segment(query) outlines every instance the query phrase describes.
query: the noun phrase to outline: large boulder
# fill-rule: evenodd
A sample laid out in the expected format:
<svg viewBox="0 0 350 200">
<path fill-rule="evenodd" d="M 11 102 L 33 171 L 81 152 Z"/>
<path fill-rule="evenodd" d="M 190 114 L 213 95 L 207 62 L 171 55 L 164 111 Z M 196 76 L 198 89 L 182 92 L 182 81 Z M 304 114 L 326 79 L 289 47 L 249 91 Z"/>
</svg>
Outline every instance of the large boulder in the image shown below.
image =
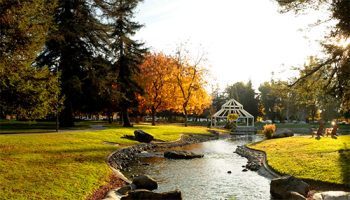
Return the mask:
<svg viewBox="0 0 350 200">
<path fill-rule="evenodd" d="M 282 128 L 284 129 L 278 129 L 274 134 L 273 132 L 273 137 L 271 138 L 277 138 L 290 137 L 294 135 L 293 131 L 289 130 L 290 129 L 286 129 Z"/>
<path fill-rule="evenodd" d="M 120 198 L 123 200 L 131 200 L 146 199 L 165 200 L 182 200 L 183 198 L 183 196 L 182 191 L 178 190 L 166 192 L 152 192 L 147 190 L 141 189 L 136 189 L 138 190 L 131 191 L 128 195 L 127 197 Z"/>
<path fill-rule="evenodd" d="M 135 138 L 137 141 L 142 142 L 150 143 L 154 138 L 153 136 L 146 132 L 142 130 L 135 130 L 134 132 Z"/>
<path fill-rule="evenodd" d="M 120 188 L 118 191 L 120 194 L 125 195 L 129 193 L 132 189 L 133 188 L 129 185 L 127 185 L 125 186 Z"/>
<path fill-rule="evenodd" d="M 273 197 L 281 199 L 286 196 L 288 192 L 296 192 L 306 197 L 309 190 L 309 185 L 304 182 L 301 180 L 293 176 L 282 176 L 284 177 L 277 178 L 272 180 L 270 186 L 270 192 Z"/>
<path fill-rule="evenodd" d="M 179 159 L 185 159 L 200 158 L 204 157 L 204 154 L 200 154 L 186 151 L 172 150 L 164 152 L 164 157 L 168 158 Z"/>
<path fill-rule="evenodd" d="M 144 175 L 134 178 L 132 183 L 135 184 L 138 189 L 150 189 L 150 190 L 158 188 L 158 184 L 157 183 L 153 178 L 148 175 Z"/>
</svg>

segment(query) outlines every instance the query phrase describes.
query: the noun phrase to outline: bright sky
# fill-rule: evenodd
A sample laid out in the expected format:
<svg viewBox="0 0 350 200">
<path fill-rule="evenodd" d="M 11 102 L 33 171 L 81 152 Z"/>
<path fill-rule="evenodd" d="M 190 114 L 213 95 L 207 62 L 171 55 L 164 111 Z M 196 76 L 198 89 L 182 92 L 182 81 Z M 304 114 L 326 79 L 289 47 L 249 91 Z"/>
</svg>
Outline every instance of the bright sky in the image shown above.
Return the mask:
<svg viewBox="0 0 350 200">
<path fill-rule="evenodd" d="M 267 0 L 221 0 L 217 1 L 207 0 L 145 0 L 137 9 L 139 10 L 134 20 L 146 26 L 137 33 L 136 38 L 145 41 L 147 46 L 171 55 L 174 50 L 177 42 L 190 40 L 194 48 L 200 44 L 210 53 L 206 56 L 211 62 L 213 75 L 216 77 L 221 89 L 225 88 L 227 84 L 231 84 L 241 81 L 246 83 L 250 77 L 257 93 L 260 84 L 271 79 L 271 72 L 275 73 L 274 78 L 285 80 L 292 75 L 291 71 L 279 74 L 282 69 L 291 66 L 303 65 L 307 56 L 315 55 L 319 49 L 314 40 L 319 38 L 325 32 L 322 27 L 316 28 L 309 32 L 298 32 L 299 28 L 307 28 L 307 25 L 316 21 L 318 17 L 325 13 L 312 13 L 308 15 L 297 17 L 292 13 L 284 14 L 279 14 L 277 3 Z M 307 35 L 312 42 L 303 37 Z M 282 63 L 286 67 L 281 67 Z"/>
</svg>

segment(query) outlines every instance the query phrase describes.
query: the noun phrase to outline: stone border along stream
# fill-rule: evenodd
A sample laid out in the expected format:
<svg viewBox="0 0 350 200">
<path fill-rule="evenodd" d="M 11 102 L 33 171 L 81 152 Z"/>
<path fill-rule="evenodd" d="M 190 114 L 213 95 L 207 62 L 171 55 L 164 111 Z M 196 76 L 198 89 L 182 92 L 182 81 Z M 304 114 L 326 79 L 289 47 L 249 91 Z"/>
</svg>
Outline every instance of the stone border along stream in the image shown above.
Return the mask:
<svg viewBox="0 0 350 200">
<path fill-rule="evenodd" d="M 116 175 L 128 184 L 132 186 L 132 189 L 136 189 L 134 184 L 126 177 L 122 174 L 120 170 L 125 170 L 124 168 L 128 166 L 131 162 L 136 160 L 139 158 L 135 155 L 141 152 L 155 148 L 169 149 L 174 147 L 183 146 L 187 145 L 211 140 L 215 140 L 219 138 L 219 133 L 212 131 L 213 134 L 181 134 L 179 139 L 174 141 L 166 142 L 142 143 L 135 145 L 125 147 L 116 150 L 107 155 L 105 161 L 107 165 L 114 173 Z M 120 188 L 117 188 L 110 191 L 103 199 L 119 199 L 115 194 L 109 194 L 112 193 L 119 193 L 116 191 Z M 111 198 L 112 195 L 115 198 Z"/>
<path fill-rule="evenodd" d="M 272 179 L 282 177 L 282 176 L 273 170 L 268 164 L 268 163 L 265 152 L 259 150 L 255 150 L 250 148 L 245 145 L 241 146 L 237 146 L 237 149 L 233 152 L 244 157 L 248 158 L 248 164 L 243 167 L 245 167 L 253 171 L 258 171 L 258 174 Z M 260 167 L 263 166 L 263 168 Z"/>
</svg>

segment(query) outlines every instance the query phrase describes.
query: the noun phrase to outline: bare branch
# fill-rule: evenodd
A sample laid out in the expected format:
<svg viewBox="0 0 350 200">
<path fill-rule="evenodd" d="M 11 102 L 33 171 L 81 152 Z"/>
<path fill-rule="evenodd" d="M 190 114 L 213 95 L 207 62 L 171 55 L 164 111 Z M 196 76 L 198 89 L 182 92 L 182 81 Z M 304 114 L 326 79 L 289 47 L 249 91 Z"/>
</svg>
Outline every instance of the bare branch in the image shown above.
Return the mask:
<svg viewBox="0 0 350 200">
<path fill-rule="evenodd" d="M 308 77 L 313 74 L 320 69 L 325 66 L 337 60 L 335 59 L 330 59 L 325 62 L 321 64 L 309 72 L 305 75 L 299 78 L 293 83 L 290 85 L 288 85 L 288 87 L 292 87 L 302 80 Z"/>
</svg>

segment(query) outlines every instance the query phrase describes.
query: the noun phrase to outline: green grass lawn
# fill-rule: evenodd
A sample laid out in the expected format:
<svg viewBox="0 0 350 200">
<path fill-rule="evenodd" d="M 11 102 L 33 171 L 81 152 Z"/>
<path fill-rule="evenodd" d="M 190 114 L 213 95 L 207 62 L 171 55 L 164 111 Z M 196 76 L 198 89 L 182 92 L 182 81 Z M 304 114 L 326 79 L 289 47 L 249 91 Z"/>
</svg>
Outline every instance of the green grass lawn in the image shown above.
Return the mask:
<svg viewBox="0 0 350 200">
<path fill-rule="evenodd" d="M 268 163 L 273 169 L 282 174 L 289 174 L 304 179 L 310 179 L 323 182 L 339 184 L 349 186 L 350 182 L 350 135 L 344 135 L 336 138 L 328 137 L 315 138 L 305 137 L 295 137 L 267 140 L 247 145 L 250 148 L 261 150 L 267 153 L 267 157 Z"/>
<path fill-rule="evenodd" d="M 0 136 L 0 178 L 1 182 L 0 191 L 0 195 L 1 199 L 83 199 L 95 189 L 101 185 L 105 184 L 111 171 L 105 163 L 105 159 L 108 154 L 121 147 L 102 144 L 105 142 L 110 142 L 117 143 L 123 146 L 137 144 L 137 141 L 122 137 L 125 135 L 133 135 L 134 130 L 141 129 L 151 134 L 157 139 L 168 141 L 178 139 L 181 133 L 208 133 L 206 127 L 187 127 L 160 125 L 161 126 L 136 125 L 132 128 L 125 128 L 119 125 L 110 125 L 111 129 L 100 131 L 78 132 L 55 134 L 7 135 Z"/>
</svg>

